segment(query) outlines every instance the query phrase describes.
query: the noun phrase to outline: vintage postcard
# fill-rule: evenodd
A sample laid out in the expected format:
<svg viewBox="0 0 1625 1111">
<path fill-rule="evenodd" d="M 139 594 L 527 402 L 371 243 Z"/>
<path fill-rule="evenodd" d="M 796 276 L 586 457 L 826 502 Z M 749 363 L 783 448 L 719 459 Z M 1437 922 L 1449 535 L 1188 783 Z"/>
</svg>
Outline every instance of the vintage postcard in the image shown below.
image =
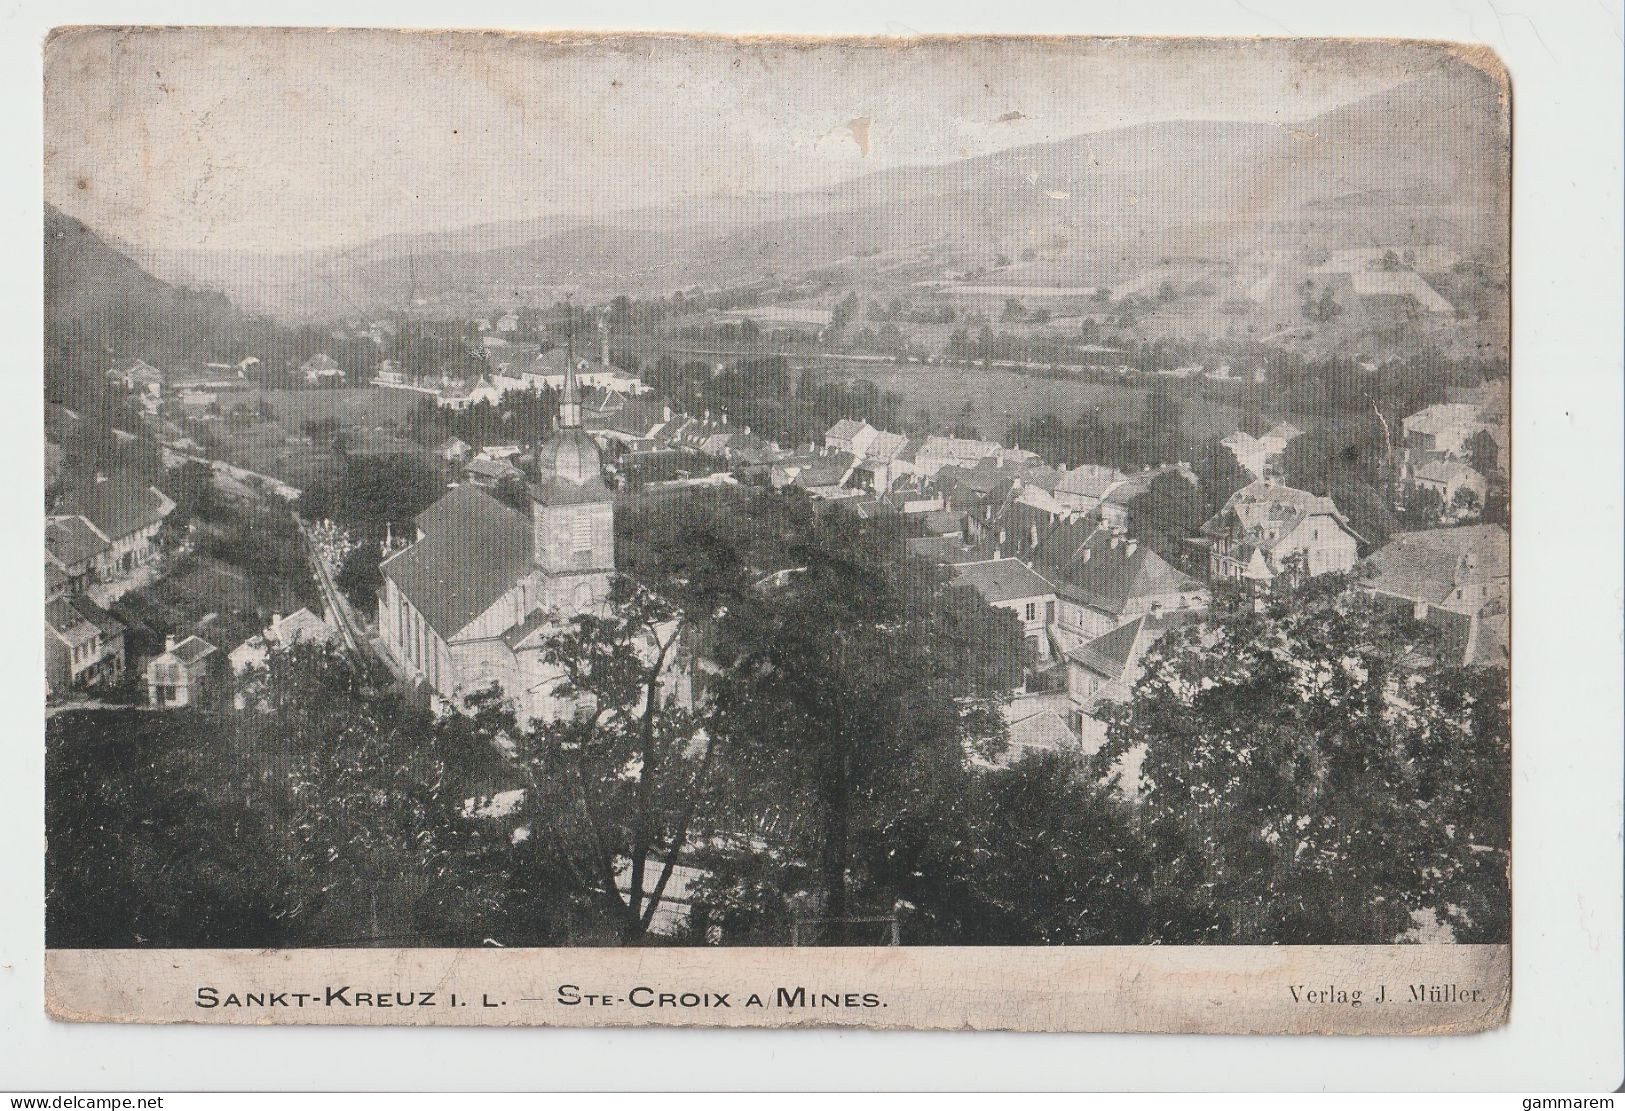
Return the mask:
<svg viewBox="0 0 1625 1111">
<path fill-rule="evenodd" d="M 1510 1008 L 1509 80 L 1483 49 L 1416 41 L 960 38 L 838 40 L 322 29 L 68 28 L 44 43 L 44 593 L 48 1012 L 97 1022 L 805 1026 L 1263 1033 L 1473 1033 L 1503 1024 Z"/>
</svg>

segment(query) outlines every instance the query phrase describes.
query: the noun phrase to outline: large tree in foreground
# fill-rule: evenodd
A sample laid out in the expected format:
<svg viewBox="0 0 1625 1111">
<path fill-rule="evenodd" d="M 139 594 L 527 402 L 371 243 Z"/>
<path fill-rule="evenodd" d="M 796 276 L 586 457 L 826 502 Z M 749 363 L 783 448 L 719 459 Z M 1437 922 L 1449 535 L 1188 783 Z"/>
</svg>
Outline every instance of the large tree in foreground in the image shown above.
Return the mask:
<svg viewBox="0 0 1625 1111">
<path fill-rule="evenodd" d="M 372 688 L 335 648 L 302 642 L 271 652 L 265 664 L 250 671 L 239 685 L 245 708 L 236 715 L 233 742 L 241 759 L 255 771 L 244 802 L 279 827 L 282 847 L 306 881 L 282 892 L 282 915 L 306 936 L 325 944 L 477 944 L 497 911 L 506 882 L 507 831 L 464 812 L 465 795 L 450 772 L 454 758 L 429 715 L 389 692 Z"/>
<path fill-rule="evenodd" d="M 781 823 L 775 853 L 812 865 L 820 916 L 837 922 L 854 915 L 851 888 L 855 878 L 868 898 L 858 910 L 889 913 L 896 892 L 854 873 L 861 847 L 887 824 L 925 799 L 962 790 L 969 751 L 997 751 L 1005 737 L 1000 705 L 1010 680 L 1007 663 L 1020 649 L 1016 622 L 984 621 L 985 607 L 972 592 L 949 585 L 943 572 L 900 556 L 893 537 L 842 511 L 822 514 L 790 554 L 794 565 L 736 602 L 723 623 L 718 653 L 724 670 L 717 683 L 718 729 L 728 746 L 736 793 L 729 803 L 743 816 L 778 810 L 795 819 Z"/>
<path fill-rule="evenodd" d="M 518 740 L 516 760 L 529 779 L 525 819 L 531 830 L 529 863 L 564 879 L 572 891 L 592 902 L 623 944 L 641 941 L 654 924 L 717 780 L 726 771 L 699 660 L 706 651 L 719 617 L 744 595 L 763 566 L 776 566 L 786 537 L 805 527 L 806 515 L 787 514 L 780 500 L 725 489 L 683 492 L 634 502 L 617 515 L 617 575 L 605 612 L 576 616 L 547 639 L 543 653 L 563 677 L 555 693 L 576 702 L 579 713 L 523 731 L 507 728 Z"/>
<path fill-rule="evenodd" d="M 634 943 L 648 934 L 667 892 L 717 759 L 718 741 L 709 729 L 709 705 L 692 694 L 691 619 L 643 584 L 625 576 L 614 581 L 606 615 L 581 614 L 547 640 L 543 656 L 563 673 L 555 694 L 576 702 L 577 713 L 532 726 L 519 740 L 518 761 L 529 774 L 527 817 L 562 871 L 574 876 L 578 889 L 596 893 L 623 943 Z"/>
<path fill-rule="evenodd" d="M 1112 717 L 1100 768 L 1134 749 L 1143 749 L 1143 820 L 1155 854 L 1147 881 L 1153 900 L 1152 936 L 1167 943 L 1386 943 L 1435 918 L 1462 940 L 1506 939 L 1510 780 L 1507 676 L 1503 670 L 1448 667 L 1431 629 L 1328 576 L 1293 591 L 1279 590 L 1259 603 L 1222 596 L 1211 623 L 1166 636 L 1149 653 L 1131 701 Z"/>
</svg>

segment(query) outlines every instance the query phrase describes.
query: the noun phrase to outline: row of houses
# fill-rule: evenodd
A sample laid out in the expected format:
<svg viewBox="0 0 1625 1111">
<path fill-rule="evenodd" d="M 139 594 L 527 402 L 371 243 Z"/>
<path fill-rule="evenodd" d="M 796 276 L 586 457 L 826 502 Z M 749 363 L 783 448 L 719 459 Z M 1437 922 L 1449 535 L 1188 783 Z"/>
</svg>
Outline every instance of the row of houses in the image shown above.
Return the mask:
<svg viewBox="0 0 1625 1111">
<path fill-rule="evenodd" d="M 911 554 L 952 567 L 957 582 L 974 589 L 986 604 L 1009 611 L 1021 622 L 1033 683 L 1010 704 L 1011 759 L 1035 748 L 1067 743 L 1095 752 L 1105 739 L 1098 708 L 1130 696 L 1146 651 L 1168 632 L 1202 620 L 1211 602 L 1209 583 L 1242 581 L 1263 586 L 1284 575 L 1310 576 L 1355 570 L 1364 541 L 1333 500 L 1291 487 L 1275 477 L 1273 459 L 1299 433 L 1285 425 L 1255 439 L 1260 475 L 1233 494 L 1188 543 L 1207 576 L 1204 584 L 1128 535 L 1130 504 L 1163 474 L 1196 483 L 1196 476 L 1182 464 L 1129 475 L 1093 464 L 1064 470 L 982 449 L 955 448 L 980 455 L 973 464 L 943 463 L 928 480 L 912 474 L 902 485 L 934 496 L 921 498 L 920 537 L 907 542 Z M 1489 525 L 1398 534 L 1367 560 L 1365 590 L 1404 605 L 1443 631 L 1448 656 L 1454 663 L 1505 664 L 1508 567 L 1505 531 Z M 862 433 L 856 440 L 837 434 L 842 446 L 865 447 Z M 1133 760 L 1124 769 L 1126 782 L 1133 782 Z"/>
<path fill-rule="evenodd" d="M 114 583 L 152 561 L 158 554 L 158 532 L 176 505 L 161 490 L 129 474 L 98 475 L 92 483 L 63 495 L 57 508 L 46 516 L 44 548 L 47 580 L 59 579 L 67 590 L 78 591 L 97 583 Z"/>
<path fill-rule="evenodd" d="M 234 363 L 212 362 L 196 366 L 172 366 L 160 368 L 139 357 L 126 366 L 110 368 L 106 373 L 108 380 L 121 386 L 128 392 L 156 400 L 168 397 L 184 401 L 188 397 L 243 389 L 252 385 L 264 368 L 257 356 L 248 356 Z M 309 384 L 316 385 L 338 382 L 348 377 L 342 367 L 326 352 L 320 352 L 305 360 L 295 372 Z"/>
<path fill-rule="evenodd" d="M 487 358 L 490 370 L 474 378 L 456 378 L 444 375 L 428 377 L 414 376 L 386 359 L 372 382 L 377 387 L 413 391 L 433 398 L 437 406 L 453 411 L 463 411 L 483 403 L 498 405 L 508 393 L 563 390 L 567 364 L 574 363 L 579 388 L 626 397 L 638 397 L 652 392 L 638 375 L 611 363 L 606 342 L 597 359 L 578 357 L 565 347 L 538 351 L 522 361 L 499 361 Z"/>
</svg>

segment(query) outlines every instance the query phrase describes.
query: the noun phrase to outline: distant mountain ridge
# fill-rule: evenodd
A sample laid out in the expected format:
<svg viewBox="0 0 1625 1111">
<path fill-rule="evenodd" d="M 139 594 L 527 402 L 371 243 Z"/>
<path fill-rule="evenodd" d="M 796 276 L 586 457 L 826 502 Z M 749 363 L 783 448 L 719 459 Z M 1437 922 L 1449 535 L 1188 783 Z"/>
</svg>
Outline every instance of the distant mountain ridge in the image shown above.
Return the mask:
<svg viewBox="0 0 1625 1111">
<path fill-rule="evenodd" d="M 703 198 L 595 219 L 542 218 L 385 237 L 351 249 L 278 256 L 274 261 L 243 252 L 131 251 L 159 275 L 220 288 L 252 309 L 317 316 L 369 311 L 450 291 L 543 296 L 552 287 L 639 294 L 696 286 L 716 287 L 824 267 L 856 255 L 923 245 L 938 253 L 1011 251 L 1061 240 L 1073 246 L 1079 267 L 1132 267 L 1166 255 L 1237 259 L 1266 250 L 1332 250 L 1399 243 L 1436 243 L 1497 268 L 1507 254 L 1508 116 L 1498 82 L 1464 63 L 1451 63 L 1411 81 L 1296 124 L 1179 120 L 1130 126 L 933 166 L 890 169 L 802 193 Z"/>
</svg>

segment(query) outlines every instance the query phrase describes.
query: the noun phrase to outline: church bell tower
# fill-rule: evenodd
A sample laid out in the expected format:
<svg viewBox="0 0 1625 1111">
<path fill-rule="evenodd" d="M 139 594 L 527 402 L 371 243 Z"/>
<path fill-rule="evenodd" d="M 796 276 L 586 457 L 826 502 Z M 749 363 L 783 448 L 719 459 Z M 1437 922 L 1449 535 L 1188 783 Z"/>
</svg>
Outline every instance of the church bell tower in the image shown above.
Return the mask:
<svg viewBox="0 0 1625 1111">
<path fill-rule="evenodd" d="M 566 365 L 557 428 L 538 448 L 534 457 L 536 480 L 532 490 L 534 560 L 542 579 L 544 603 L 565 617 L 599 607 L 607 596 L 609 577 L 614 569 L 613 495 L 603 480 L 599 448 L 581 426 L 582 408 L 572 341 L 567 341 Z"/>
</svg>

